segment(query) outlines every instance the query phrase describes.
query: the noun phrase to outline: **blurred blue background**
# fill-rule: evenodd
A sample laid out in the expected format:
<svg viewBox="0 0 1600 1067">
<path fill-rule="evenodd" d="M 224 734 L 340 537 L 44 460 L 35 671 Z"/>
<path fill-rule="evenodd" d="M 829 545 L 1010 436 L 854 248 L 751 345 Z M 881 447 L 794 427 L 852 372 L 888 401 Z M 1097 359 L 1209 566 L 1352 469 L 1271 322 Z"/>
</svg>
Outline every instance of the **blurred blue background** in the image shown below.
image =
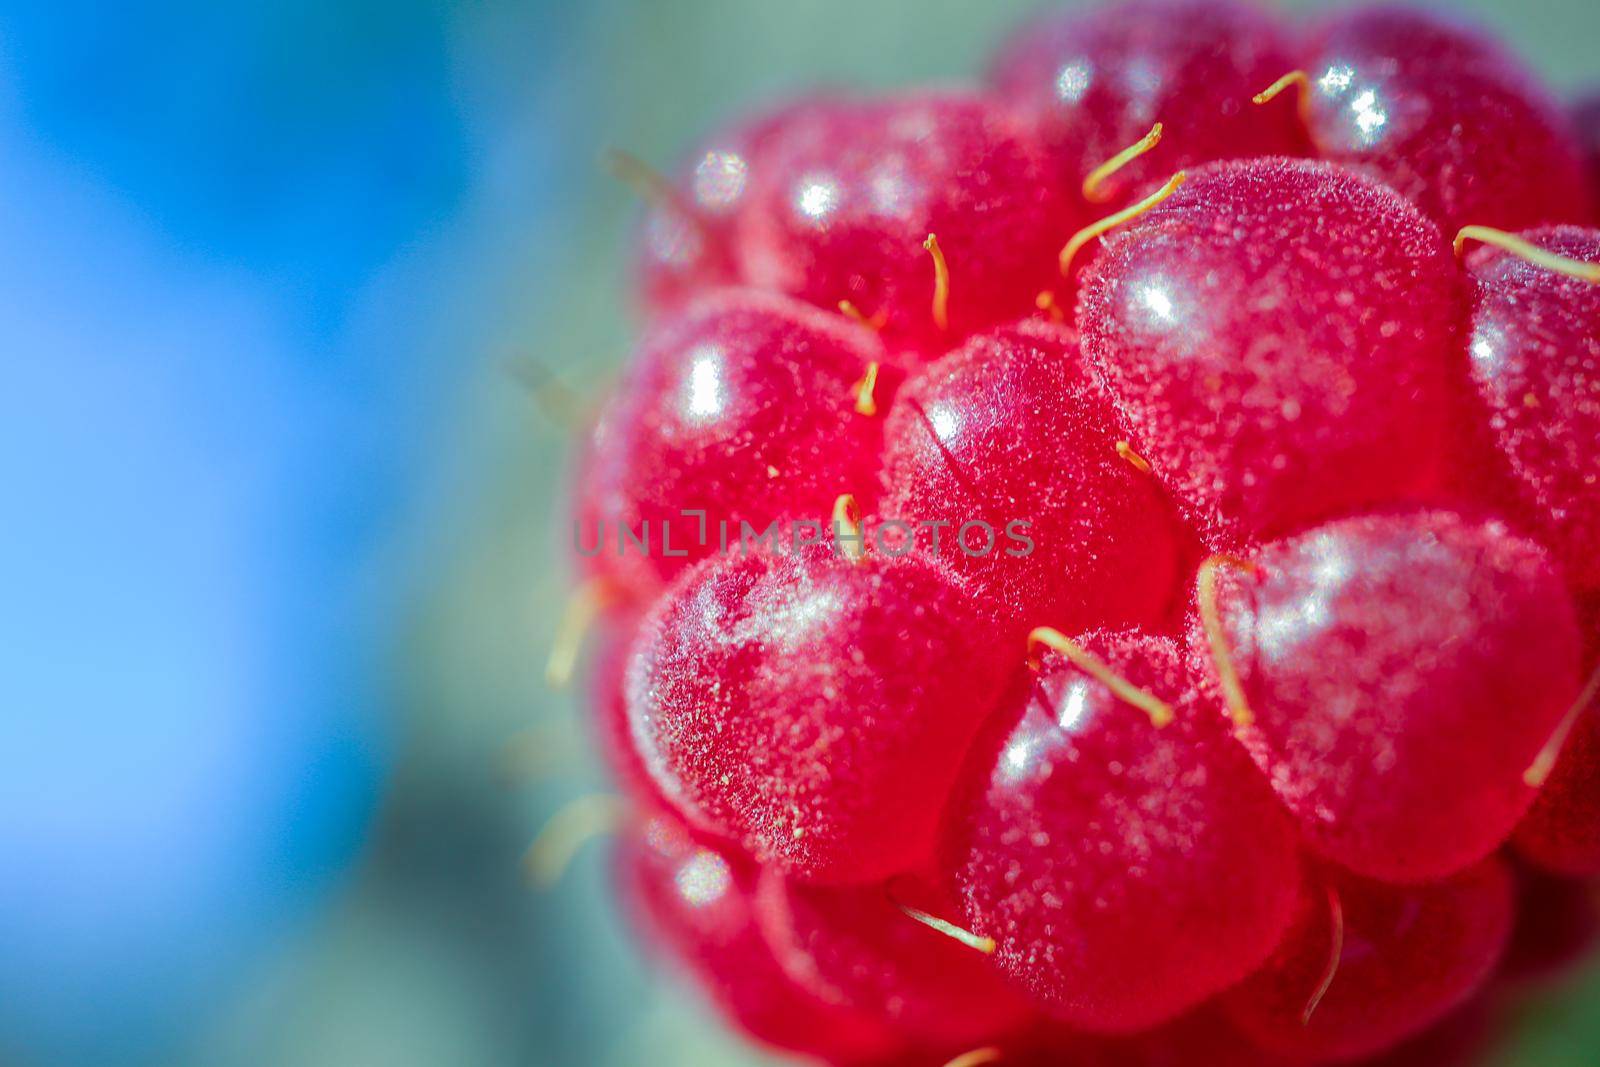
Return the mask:
<svg viewBox="0 0 1600 1067">
<path fill-rule="evenodd" d="M 601 1 L 585 4 L 339 0 L 0 3 L 0 703 L 0 1063 L 10 1067 L 141 1064 L 623 1065 L 756 1063 L 640 964 L 605 899 L 602 851 L 587 850 L 557 893 L 534 895 L 518 863 L 531 834 L 561 803 L 599 787 L 572 696 L 547 694 L 540 673 L 566 581 L 554 532 L 568 445 L 507 369 L 532 356 L 587 393 L 625 356 L 630 331 L 623 250 L 633 206 L 594 166 L 603 147 L 622 144 L 665 166 L 694 134 L 760 100 L 816 82 L 877 86 L 969 76 L 1028 1 L 896 0 L 877 4 Z M 1527 0 L 1477 6 L 1564 88 L 1591 78 L 1600 12 L 1584 0 Z M 1508 1062 L 1590 1064 L 1594 980 L 1540 1007 Z"/>
</svg>

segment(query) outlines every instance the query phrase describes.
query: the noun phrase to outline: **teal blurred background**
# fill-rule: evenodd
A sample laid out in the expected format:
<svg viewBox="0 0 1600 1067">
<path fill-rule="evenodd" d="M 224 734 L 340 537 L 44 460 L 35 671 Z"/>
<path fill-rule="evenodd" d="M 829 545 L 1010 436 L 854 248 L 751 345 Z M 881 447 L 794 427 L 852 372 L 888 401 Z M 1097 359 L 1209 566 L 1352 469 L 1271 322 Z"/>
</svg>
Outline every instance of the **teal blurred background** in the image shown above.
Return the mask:
<svg viewBox="0 0 1600 1067">
<path fill-rule="evenodd" d="M 533 359 L 590 397 L 626 355 L 631 331 L 625 249 L 636 205 L 596 167 L 603 148 L 620 145 L 666 167 L 694 135 L 752 105 L 818 82 L 866 87 L 966 79 L 1031 2 L 600 0 L 588 4 L 334 0 L 0 3 L 0 692 L 0 1064 L 16 1067 L 149 1065 L 705 1065 L 761 1062 L 710 1026 L 687 992 L 645 970 L 608 901 L 603 847 L 586 848 L 556 891 L 535 893 L 522 875 L 522 852 L 552 811 L 605 785 L 584 744 L 579 694 L 549 694 L 541 670 L 566 590 L 558 521 L 570 443 L 513 372 Z M 1599 79 L 1600 9 L 1589 0 L 1469 3 L 1565 91 Z M 1562 1067 L 1600 1063 L 1600 971 L 1592 970 L 1522 1012 L 1505 1064 Z"/>
</svg>

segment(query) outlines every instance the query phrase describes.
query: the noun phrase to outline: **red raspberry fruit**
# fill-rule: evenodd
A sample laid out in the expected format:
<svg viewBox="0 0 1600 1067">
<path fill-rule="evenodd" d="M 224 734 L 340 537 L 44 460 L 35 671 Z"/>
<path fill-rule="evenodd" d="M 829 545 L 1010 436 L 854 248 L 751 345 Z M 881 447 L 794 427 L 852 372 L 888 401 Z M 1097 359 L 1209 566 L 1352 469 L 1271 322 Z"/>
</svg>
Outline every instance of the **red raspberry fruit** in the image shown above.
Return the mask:
<svg viewBox="0 0 1600 1067">
<path fill-rule="evenodd" d="M 761 859 L 808 879 L 837 883 L 870 882 L 922 865 L 931 852 L 942 807 L 968 747 L 995 703 L 1003 678 L 1017 667 L 1018 656 L 957 584 L 916 556 L 895 559 L 871 552 L 854 561 L 818 545 L 792 554 L 755 554 L 708 563 L 685 577 L 646 620 L 628 672 L 628 703 L 635 739 L 656 782 L 699 828 L 740 841 Z"/>
<path fill-rule="evenodd" d="M 1490 858 L 1446 880 L 1415 886 L 1382 885 L 1326 868 L 1307 882 L 1295 923 L 1266 966 L 1222 997 L 1228 1015 L 1250 1039 L 1271 1050 L 1311 1060 L 1349 1059 L 1378 1052 L 1426 1028 L 1464 1002 L 1488 980 L 1509 936 L 1513 914 L 1513 885 L 1508 869 L 1499 858 Z"/>
<path fill-rule="evenodd" d="M 1057 181 L 1075 191 L 1092 170 L 1144 135 L 1159 120 L 1165 132 L 1162 148 L 1127 165 L 1104 183 L 1096 202 L 1115 205 L 1141 186 L 1160 181 L 1175 170 L 1218 159 L 1303 154 L 1307 137 L 1297 117 L 1282 110 L 1259 114 L 1249 105 L 1252 95 L 1294 65 L 1284 33 L 1270 16 L 1252 6 L 1212 0 L 1136 0 L 1083 11 L 1052 11 L 1019 29 L 993 59 L 988 79 L 1002 99 L 1029 118 L 1050 153 Z"/>
<path fill-rule="evenodd" d="M 1559 105 L 1500 46 L 1483 34 L 1431 13 L 1381 6 L 1333 16 L 1316 33 L 1307 51 L 1307 115 L 1314 145 L 1325 158 L 1360 167 L 1381 178 L 1412 199 L 1452 237 L 1463 226 L 1476 224 L 1514 230 L 1549 222 L 1589 222 L 1593 208 L 1577 140 Z"/>
<path fill-rule="evenodd" d="M 976 749 L 950 823 L 947 862 L 972 931 L 995 940 L 997 964 L 1047 1012 L 1070 1025 L 1094 1031 L 1128 1032 L 1166 1021 L 1246 975 L 1271 952 L 1292 913 L 1298 873 L 1293 834 L 1266 785 L 1218 721 L 1198 703 L 1177 643 L 1134 633 L 1097 633 L 1078 639 L 1073 659 L 1047 654 L 1033 685 L 1014 689 L 1003 740 Z M 1162 704 L 1134 707 L 1123 684 L 1135 686 Z"/>
<path fill-rule="evenodd" d="M 687 828 L 670 816 L 658 813 L 647 816 L 624 837 L 616 857 L 620 890 L 649 939 L 663 947 L 693 976 L 728 1020 L 756 1039 L 776 1047 L 816 1055 L 841 1064 L 877 1064 L 889 1061 L 901 1048 L 899 1040 L 867 1015 L 819 999 L 794 984 L 779 966 L 757 925 L 753 898 L 756 873 L 747 859 L 696 840 Z"/>
<path fill-rule="evenodd" d="M 1027 323 L 974 337 L 959 351 L 926 368 L 904 386 L 886 427 L 883 516 L 944 526 L 925 530 L 917 540 L 1023 631 L 1042 624 L 1069 631 L 1097 626 L 1152 625 L 1165 618 L 1176 582 L 1179 533 L 1172 511 L 1151 477 L 1117 452 L 1109 402 L 1083 365 L 1074 331 L 1045 323 Z"/>
<path fill-rule="evenodd" d="M 1450 512 L 1424 511 L 1347 518 L 1259 547 L 1244 567 L 1204 568 L 1191 642 L 1240 723 L 1238 734 L 1300 824 L 1307 842 L 1330 858 L 1367 876 L 1406 882 L 1449 874 L 1484 856 L 1505 839 L 1534 797 L 1526 779 L 1577 695 L 1579 641 L 1571 603 L 1546 551 L 1495 521 L 1473 521 Z M 1214 601 L 1205 585 L 1215 577 Z"/>
<path fill-rule="evenodd" d="M 1475 385 L 1490 411 L 1490 433 L 1520 484 L 1523 500 L 1502 502 L 1511 511 L 1530 510 L 1542 539 L 1566 566 L 1570 580 L 1580 588 L 1600 589 L 1600 378 L 1600 251 L 1600 231 L 1568 226 L 1532 230 L 1518 236 L 1536 249 L 1568 259 L 1565 269 L 1588 273 L 1577 277 L 1493 245 L 1474 252 L 1467 261 L 1472 282 L 1469 351 Z"/>
<path fill-rule="evenodd" d="M 1002 1039 L 1021 1027 L 1031 1012 L 1025 1000 L 1006 986 L 985 955 L 921 923 L 910 921 L 885 886 L 831 888 L 803 885 L 769 867 L 762 876 L 757 897 L 760 922 L 780 964 L 796 984 L 826 1002 L 845 1005 L 881 1018 L 908 1042 L 927 1048 L 964 1050 Z M 946 915 L 951 908 L 929 904 L 928 893 L 911 886 L 894 891 Z"/>
<path fill-rule="evenodd" d="M 756 115 L 707 137 L 674 181 L 668 183 L 631 158 L 620 155 L 614 162 L 625 178 L 639 186 L 649 206 L 642 225 L 636 267 L 637 285 L 649 310 L 669 310 L 710 289 L 734 285 L 739 279 L 732 239 L 739 215 L 745 210 L 755 173 L 767 167 L 772 143 L 788 131 L 824 117 L 834 102 L 825 97 L 806 98 Z"/>
<path fill-rule="evenodd" d="M 1214 164 L 1195 171 L 1178 191 L 1109 240 L 1084 279 L 1078 312 L 1084 351 L 1119 407 L 1133 443 L 1213 547 L 1234 547 L 1333 514 L 1408 494 L 1432 484 L 1443 444 L 1442 427 L 1458 321 L 1456 267 L 1437 228 L 1387 187 L 1328 164 L 1294 159 Z"/>
<path fill-rule="evenodd" d="M 757 538 L 773 523 L 825 515 L 841 490 L 858 487 L 869 494 L 878 477 L 883 420 L 858 414 L 853 405 L 857 382 L 883 352 L 873 336 L 840 318 L 781 297 L 743 291 L 725 291 L 701 301 L 651 330 L 595 430 L 580 478 L 580 502 L 574 535 L 586 569 L 622 599 L 643 603 L 693 562 L 739 546 L 745 523 Z"/>
<path fill-rule="evenodd" d="M 1022 126 L 990 101 L 972 94 L 927 92 L 857 106 L 790 132 L 773 146 L 773 164 L 757 175 L 735 239 L 743 276 L 752 284 L 795 295 L 830 310 L 847 300 L 864 316 L 880 324 L 893 352 L 909 348 L 930 357 L 941 354 L 968 332 L 1024 315 L 1053 276 L 1056 250 L 1078 223 L 1050 180 L 1042 149 Z M 937 305 L 939 271 L 924 244 L 932 233 L 948 273 L 948 301 Z"/>
</svg>

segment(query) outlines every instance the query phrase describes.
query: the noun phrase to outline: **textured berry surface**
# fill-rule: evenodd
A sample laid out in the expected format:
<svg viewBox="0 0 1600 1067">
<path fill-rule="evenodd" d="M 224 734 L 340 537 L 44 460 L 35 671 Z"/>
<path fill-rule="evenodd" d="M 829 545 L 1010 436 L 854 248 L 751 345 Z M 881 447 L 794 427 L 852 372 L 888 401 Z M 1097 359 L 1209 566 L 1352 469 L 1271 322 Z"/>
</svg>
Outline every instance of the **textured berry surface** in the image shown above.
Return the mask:
<svg viewBox="0 0 1600 1067">
<path fill-rule="evenodd" d="M 1362 7 L 1297 26 L 1241 0 L 1133 0 L 1092 10 L 1046 10 L 993 54 L 984 88 L 798 97 L 709 137 L 673 179 L 626 172 L 651 203 L 634 261 L 645 336 L 590 442 L 577 478 L 577 556 L 601 614 L 591 699 L 600 746 L 631 809 L 618 870 L 630 901 L 738 1031 L 829 1063 L 900 1067 L 996 1062 L 1022 1067 L 1464 1067 L 1483 1058 L 1514 1008 L 1562 976 L 1600 930 L 1591 882 L 1600 875 L 1600 708 L 1579 701 L 1600 629 L 1600 288 L 1545 255 L 1600 264 L 1600 96 L 1561 106 L 1491 37 L 1417 10 Z"/>
<path fill-rule="evenodd" d="M 1455 342 L 1456 268 L 1438 229 L 1387 188 L 1344 170 L 1310 161 L 1263 160 L 1212 165 L 1196 171 L 1174 195 L 1112 237 L 1085 276 L 1078 312 L 1084 350 L 1118 405 L 1135 446 L 1215 547 L 1228 547 L 1354 507 L 1394 498 L 1431 484 L 1442 445 L 1442 410 Z"/>
<path fill-rule="evenodd" d="M 1307 880 L 1296 921 L 1266 966 L 1224 996 L 1224 1009 L 1245 1034 L 1266 1048 L 1311 1059 L 1347 1059 L 1378 1052 L 1436 1022 L 1465 1001 L 1488 979 L 1506 943 L 1513 916 L 1513 882 L 1504 862 L 1492 858 L 1443 881 L 1408 887 L 1383 885 L 1325 869 Z"/>
<path fill-rule="evenodd" d="M 698 981 L 718 1009 L 745 1032 L 770 1045 L 824 1057 L 835 1062 L 865 1064 L 886 1062 L 902 1047 L 896 1038 L 867 1016 L 823 1001 L 805 992 L 784 974 L 756 925 L 754 898 L 756 872 L 747 859 L 696 840 L 686 827 L 670 816 L 658 813 L 644 817 L 623 839 L 616 859 L 619 887 L 647 936 L 663 948 Z"/>
<path fill-rule="evenodd" d="M 1298 817 L 1307 842 L 1337 862 L 1369 876 L 1403 881 L 1441 876 L 1481 858 L 1504 840 L 1534 797 L 1523 779 L 1577 694 L 1579 641 L 1571 603 L 1546 552 L 1495 521 L 1474 521 L 1447 511 L 1420 511 L 1349 518 L 1264 545 L 1250 557 L 1253 572 L 1227 568 L 1218 577 L 1216 602 L 1224 644 L 1255 722 L 1239 732 L 1281 799 Z M 1207 675 L 1215 677 L 1217 662 L 1197 621 L 1191 629 Z"/>
<path fill-rule="evenodd" d="M 710 136 L 695 150 L 670 188 L 652 194 L 655 201 L 643 220 L 636 265 L 637 283 L 646 305 L 653 310 L 668 310 L 709 289 L 736 284 L 739 278 L 733 240 L 736 223 L 748 204 L 754 174 L 767 169 L 772 144 L 787 133 L 827 114 L 832 102 L 821 97 L 801 100 L 748 118 Z"/>
<path fill-rule="evenodd" d="M 1510 56 L 1484 34 L 1433 13 L 1379 6 L 1333 15 L 1313 37 L 1304 66 L 1310 77 L 1309 123 L 1315 147 L 1325 158 L 1365 168 L 1411 198 L 1451 236 L 1462 226 L 1474 224 L 1513 230 L 1548 222 L 1588 222 L 1593 214 L 1582 158 L 1570 122 L 1559 106 Z"/>
<path fill-rule="evenodd" d="M 1472 282 L 1469 350 L 1473 375 L 1481 399 L 1489 406 L 1491 436 L 1508 462 L 1542 538 L 1564 563 L 1574 584 L 1600 589 L 1600 388 L 1600 285 L 1559 273 L 1493 246 L 1475 251 L 1467 261 Z M 1579 261 L 1600 264 L 1600 230 L 1553 226 L 1520 235 L 1542 249 Z"/>
<path fill-rule="evenodd" d="M 987 958 L 974 949 L 907 917 L 884 886 L 832 888 L 803 885 L 769 868 L 762 876 L 758 896 L 761 925 L 782 967 L 798 985 L 825 1002 L 849 1006 L 881 1019 L 908 1041 L 927 1047 L 963 1049 L 1003 1038 L 1021 1027 L 1031 1012 L 1024 999 L 1005 985 Z M 926 891 L 909 887 L 895 891 L 935 913 L 951 913 L 950 906 Z"/>
<path fill-rule="evenodd" d="M 994 59 L 988 78 L 1000 97 L 1030 119 L 1051 156 L 1056 181 L 1075 191 L 1089 172 L 1144 135 L 1157 120 L 1167 129 L 1164 145 L 1116 173 L 1102 189 L 1111 207 L 1141 186 L 1160 181 L 1179 168 L 1219 159 L 1303 153 L 1307 139 L 1301 122 L 1290 111 L 1258 112 L 1250 97 L 1294 65 L 1284 33 L 1268 14 L 1251 6 L 1207 0 L 1136 0 L 1087 10 L 1053 11 L 1022 27 Z"/>
<path fill-rule="evenodd" d="M 1109 687 L 1053 654 L 1046 656 L 1034 684 L 1014 687 L 1010 730 L 997 745 L 977 748 L 952 817 L 949 863 L 971 929 L 997 941 L 996 961 L 1041 1007 L 1068 1024 L 1090 1030 L 1127 1032 L 1170 1019 L 1242 977 L 1271 951 L 1291 914 L 1298 864 L 1291 832 L 1263 781 L 1217 721 L 1199 706 L 1178 645 L 1166 639 L 1121 633 L 1088 635 L 1079 642 L 1123 677 L 1178 707 L 1176 720 L 1158 729 L 1146 712 L 1123 701 Z"/>
<path fill-rule="evenodd" d="M 1044 154 L 1030 133 L 998 107 L 975 94 L 923 93 L 861 104 L 829 121 L 806 124 L 774 145 L 774 167 L 757 175 L 736 238 L 739 265 L 748 282 L 800 297 L 829 310 L 848 299 L 868 318 L 882 316 L 884 334 L 894 352 L 906 348 L 937 357 L 964 333 L 1025 314 L 1054 275 L 1056 252 L 1077 223 L 1048 177 Z M 949 330 L 941 329 L 934 319 L 935 269 L 923 241 L 934 233 L 950 268 Z"/>
<path fill-rule="evenodd" d="M 646 623 L 628 671 L 627 698 L 635 738 L 658 785 L 699 827 L 741 840 L 756 854 L 804 877 L 833 882 L 869 882 L 918 866 L 930 853 L 940 812 L 966 750 L 996 702 L 1000 684 L 1019 662 L 964 592 L 933 566 L 915 557 L 892 559 L 870 554 L 853 563 L 824 546 L 793 554 L 754 554 L 709 564 L 686 577 Z"/>
<path fill-rule="evenodd" d="M 738 545 L 744 522 L 758 535 L 776 520 L 822 519 L 842 491 L 870 495 L 877 482 L 883 422 L 854 411 L 855 382 L 882 352 L 869 331 L 782 297 L 729 290 L 710 297 L 650 332 L 596 429 L 580 477 L 580 503 L 575 537 L 586 567 L 628 598 L 645 599 L 695 561 L 720 552 L 724 521 L 729 544 Z M 625 537 L 623 530 L 649 534 L 648 551 Z"/>
<path fill-rule="evenodd" d="M 1069 328 L 1039 323 L 1007 328 L 975 337 L 960 350 L 923 370 L 907 383 L 887 424 L 882 515 L 945 526 L 922 534 L 918 541 L 995 605 L 996 612 L 1026 629 L 1043 624 L 1070 631 L 1097 626 L 1154 624 L 1165 615 L 1176 583 L 1180 534 L 1169 506 L 1153 479 L 1117 454 L 1108 401 L 1082 364 L 1076 336 Z M 968 531 L 969 554 L 958 542 L 964 524 L 977 521 L 997 532 L 994 548 L 979 556 L 987 535 L 980 526 Z M 1027 545 L 1004 534 L 1016 521 L 1026 522 Z"/>
</svg>

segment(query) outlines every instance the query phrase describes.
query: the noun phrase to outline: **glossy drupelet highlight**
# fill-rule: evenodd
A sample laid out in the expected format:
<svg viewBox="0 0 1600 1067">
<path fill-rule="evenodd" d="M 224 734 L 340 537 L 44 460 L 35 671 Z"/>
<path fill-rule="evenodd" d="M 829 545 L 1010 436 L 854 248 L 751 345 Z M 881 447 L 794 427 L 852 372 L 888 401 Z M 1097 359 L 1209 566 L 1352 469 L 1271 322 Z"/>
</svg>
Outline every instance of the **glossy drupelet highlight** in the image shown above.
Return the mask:
<svg viewBox="0 0 1600 1067">
<path fill-rule="evenodd" d="M 1167 616 L 1177 580 L 1181 533 L 1171 508 L 1154 479 L 1118 452 L 1110 404 L 1083 364 L 1075 333 L 1066 327 L 1034 322 L 985 333 L 908 380 L 887 423 L 882 516 L 923 525 L 917 545 L 967 581 L 1022 633 L 1039 624 L 1069 631 L 1095 626 L 1157 625 Z"/>
<path fill-rule="evenodd" d="M 840 318 L 770 294 L 730 290 L 711 295 L 651 330 L 597 425 L 578 478 L 579 504 L 574 540 L 588 574 L 609 586 L 615 599 L 639 603 L 655 596 L 666 582 L 698 560 L 738 547 L 743 535 L 757 539 L 778 521 L 777 541 L 792 540 L 790 522 L 823 519 L 838 493 L 851 490 L 869 495 L 878 478 L 883 421 L 856 413 L 850 400 L 869 363 L 883 359 L 875 337 Z"/>
<path fill-rule="evenodd" d="M 1490 434 L 1518 483 L 1521 499 L 1497 502 L 1508 512 L 1529 514 L 1544 543 L 1554 550 L 1575 586 L 1600 590 L 1600 283 L 1557 272 L 1495 246 L 1472 251 L 1467 261 L 1471 280 L 1470 359 L 1479 397 L 1488 406 Z M 1541 249 L 1595 267 L 1600 277 L 1600 230 L 1554 226 L 1518 235 Z"/>
<path fill-rule="evenodd" d="M 1085 354 L 1117 403 L 1128 437 L 1213 548 L 1232 549 L 1320 518 L 1427 490 L 1435 483 L 1444 440 L 1444 408 L 1458 364 L 1459 297 L 1456 265 L 1438 228 L 1387 187 L 1327 163 L 1276 159 L 1214 164 L 1194 171 L 1176 193 L 1111 237 L 1084 275 L 1077 317 Z"/>
<path fill-rule="evenodd" d="M 1293 834 L 1266 785 L 1215 717 L 1200 705 L 1176 642 L 1132 633 L 1096 633 L 1076 643 L 1122 678 L 1171 705 L 1177 717 L 1163 726 L 1074 663 L 1046 653 L 1036 679 L 1011 691 L 1004 735 L 975 750 L 947 830 L 946 862 L 972 930 L 997 941 L 996 963 L 1044 1011 L 1074 1027 L 1098 1032 L 1127 1033 L 1169 1020 L 1248 974 L 1273 949 L 1291 914 L 1298 877 Z"/>
<path fill-rule="evenodd" d="M 1190 629 L 1190 646 L 1215 694 L 1215 714 L 1232 711 L 1241 738 L 1314 849 L 1354 871 L 1402 883 L 1445 876 L 1483 857 L 1503 841 L 1535 797 L 1525 778 L 1578 694 L 1579 637 L 1570 600 L 1546 551 L 1494 520 L 1476 521 L 1443 511 L 1409 511 L 1344 519 L 1259 547 L 1242 564 L 1215 569 L 1215 633 L 1207 633 L 1204 591 Z M 1242 709 L 1224 680 L 1229 668 L 1237 676 Z"/>
<path fill-rule="evenodd" d="M 1069 202 L 1049 179 L 1044 153 L 1029 131 L 1002 109 L 982 96 L 951 91 L 916 93 L 881 101 L 864 101 L 824 122 L 808 124 L 775 144 L 773 166 L 756 177 L 735 241 L 742 276 L 751 284 L 794 295 L 829 310 L 848 300 L 865 318 L 879 322 L 892 354 L 935 358 L 972 331 L 1024 315 L 1053 276 L 1056 250 L 1079 222 Z M 950 275 L 946 325 L 941 325 L 934 309 L 937 268 L 925 241 L 934 234 Z"/>
<path fill-rule="evenodd" d="M 1561 107 L 1504 49 L 1480 32 L 1438 14 L 1397 7 L 1373 7 L 1332 15 L 1313 35 L 1302 65 L 1309 77 L 1307 110 L 1313 143 L 1322 157 L 1360 168 L 1384 180 L 1413 201 L 1450 235 L 1466 224 L 1516 229 L 1552 222 L 1587 223 L 1593 218 L 1593 204 L 1576 135 Z M 1273 105 L 1288 111 L 1286 99 Z"/>
<path fill-rule="evenodd" d="M 834 1063 L 867 1065 L 886 1062 L 903 1050 L 903 1043 L 868 1016 L 818 999 L 793 983 L 778 964 L 754 917 L 755 868 L 743 855 L 696 839 L 689 829 L 668 814 L 650 813 L 628 828 L 616 855 L 619 884 L 642 929 L 705 988 L 716 1008 L 735 1025 L 762 1042 L 781 1048 L 823 1057 Z"/>
<path fill-rule="evenodd" d="M 1020 656 L 958 586 L 921 558 L 892 559 L 873 552 L 854 562 L 821 545 L 792 554 L 757 554 L 708 563 L 685 577 L 646 621 L 629 667 L 627 698 L 635 741 L 662 792 L 700 828 L 739 840 L 760 859 L 804 878 L 833 883 L 871 882 L 921 865 L 931 854 L 940 812 L 969 744 L 993 708 L 1003 679 L 1018 667 Z"/>
<path fill-rule="evenodd" d="M 1292 112 L 1259 113 L 1250 105 L 1251 96 L 1294 65 L 1287 35 L 1270 14 L 1251 5 L 1207 0 L 1137 0 L 1085 10 L 1052 10 L 1020 28 L 994 58 L 988 77 L 999 97 L 1029 119 L 1050 154 L 1055 182 L 1076 191 L 1087 174 L 1161 122 L 1166 132 L 1160 147 L 1130 164 L 1105 183 L 1096 213 L 1118 206 L 1140 187 L 1159 183 L 1175 170 L 1220 159 L 1303 154 L 1307 143 L 1304 128 Z"/>
</svg>

